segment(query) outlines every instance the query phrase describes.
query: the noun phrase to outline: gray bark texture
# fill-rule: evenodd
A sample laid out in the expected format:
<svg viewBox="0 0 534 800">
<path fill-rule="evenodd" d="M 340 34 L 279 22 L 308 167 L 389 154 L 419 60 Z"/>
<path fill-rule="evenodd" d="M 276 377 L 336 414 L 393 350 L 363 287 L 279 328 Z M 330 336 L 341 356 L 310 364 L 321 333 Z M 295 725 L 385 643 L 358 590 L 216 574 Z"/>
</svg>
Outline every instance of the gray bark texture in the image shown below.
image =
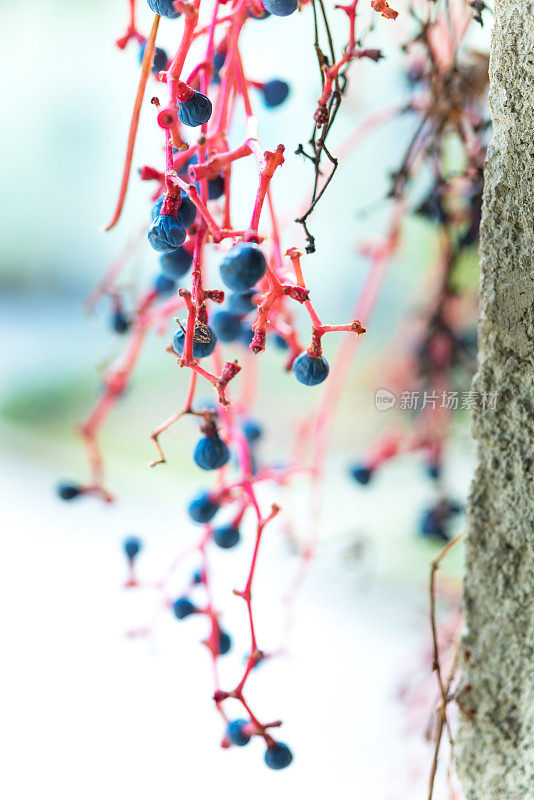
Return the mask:
<svg viewBox="0 0 534 800">
<path fill-rule="evenodd" d="M 493 138 L 486 161 L 483 216 L 480 243 L 481 265 L 481 318 L 479 328 L 479 366 L 472 389 L 478 393 L 498 393 L 495 408 L 473 410 L 473 433 L 478 445 L 478 464 L 471 490 L 468 513 L 464 597 L 466 628 L 463 645 L 464 692 L 458 697 L 462 715 L 457 752 L 457 769 L 468 800 L 534 800 L 534 479 L 533 459 L 534 437 L 534 202 L 534 0 L 496 0 L 490 67 L 490 100 L 493 122 Z"/>
</svg>

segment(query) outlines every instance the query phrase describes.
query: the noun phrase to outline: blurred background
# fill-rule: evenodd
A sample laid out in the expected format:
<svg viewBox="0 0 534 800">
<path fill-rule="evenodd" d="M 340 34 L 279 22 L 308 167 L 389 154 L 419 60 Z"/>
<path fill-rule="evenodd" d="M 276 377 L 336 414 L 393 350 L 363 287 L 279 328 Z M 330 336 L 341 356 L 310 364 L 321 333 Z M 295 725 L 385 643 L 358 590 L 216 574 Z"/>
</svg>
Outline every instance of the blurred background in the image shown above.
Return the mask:
<svg viewBox="0 0 534 800">
<path fill-rule="evenodd" d="M 317 557 L 298 598 L 286 654 L 259 667 L 250 684 L 249 697 L 261 717 L 284 719 L 281 737 L 294 749 L 294 764 L 280 775 L 264 769 L 259 741 L 245 751 L 220 751 L 221 725 L 212 708 L 210 662 L 199 641 L 205 634 L 202 618 L 183 627 L 163 613 L 150 640 L 128 638 L 127 631 L 147 624 L 158 607 L 154 593 L 124 593 L 125 564 L 120 545 L 126 534 L 138 534 L 146 544 L 138 566 L 145 580 L 157 580 L 173 557 L 196 538 L 183 507 L 199 481 L 189 458 L 197 430 L 185 423 L 165 436 L 168 463 L 151 471 L 147 465 L 153 454 L 149 431 L 181 405 L 187 380 L 163 352 L 170 333 L 150 336 L 131 387 L 110 418 L 102 436 L 109 486 L 118 498 L 112 507 L 89 498 L 67 506 L 55 498 L 58 480 L 86 478 L 85 456 L 74 427 L 91 411 L 106 367 L 121 350 L 122 341 L 110 331 L 107 302 L 89 317 L 82 302 L 127 239 L 146 222 L 150 190 L 133 176 L 123 219 L 113 232 L 103 235 L 118 190 L 130 111 L 140 69 L 134 43 L 123 53 L 112 45 L 125 27 L 126 1 L 80 3 L 20 1 L 0 8 L 0 38 L 5 80 L 0 141 L 4 153 L 2 202 L 0 408 L 2 510 L 4 538 L 2 624 L 8 643 L 2 717 L 8 740 L 6 797 L 90 797 L 171 798 L 186 790 L 227 799 L 248 793 L 258 798 L 350 790 L 369 800 L 422 797 L 432 752 L 423 735 L 432 705 L 408 709 L 401 689 L 428 678 L 428 564 L 441 548 L 416 536 L 422 507 L 432 502 L 434 488 L 418 458 L 407 456 L 384 468 L 371 487 L 359 487 L 348 475 L 348 466 L 384 426 L 384 413 L 375 409 L 375 390 L 385 385 L 383 354 L 408 312 L 437 245 L 432 229 L 424 220 L 410 218 L 340 404 L 326 471 L 324 512 Z M 329 322 L 348 321 L 367 266 L 357 247 L 384 232 L 388 208 L 382 200 L 414 125 L 407 115 L 384 126 L 344 159 L 335 181 L 311 221 L 318 251 L 302 263 L 318 311 Z M 292 85 L 291 101 L 273 112 L 259 107 L 260 136 L 265 149 L 285 142 L 287 160 L 273 184 L 277 205 L 289 221 L 298 215 L 311 182 L 311 170 L 293 151 L 310 136 L 310 112 L 318 95 L 311 14 L 248 25 L 242 52 L 251 79 L 285 78 Z M 372 111 L 409 100 L 399 52 L 402 34 L 380 19 L 366 46 L 383 48 L 386 61 L 356 64 L 332 146 L 339 145 Z M 312 405 L 311 392 L 283 371 L 284 354 L 270 347 L 263 356 L 256 414 L 267 432 L 260 454 L 266 460 L 284 460 L 290 447 L 287 432 Z M 300 563 L 275 526 L 265 541 L 255 596 L 262 648 L 277 650 L 285 625 L 284 599 Z M 449 496 L 464 503 L 474 458 L 467 412 L 458 413 L 443 475 Z M 250 538 L 238 552 L 213 554 L 214 589 L 228 599 L 242 581 L 250 555 Z M 223 663 L 222 685 L 232 685 L 246 651 L 246 622 L 239 597 L 223 609 L 237 646 Z M 125 273 L 124 290 L 132 295 L 156 272 L 156 255 L 142 247 Z M 158 163 L 160 142 L 145 106 L 133 166 Z M 254 174 L 243 164 L 236 171 L 236 219 L 255 193 Z M 304 485 L 288 497 L 267 489 L 265 497 L 287 502 L 298 514 L 310 501 Z M 444 565 L 452 595 L 458 592 L 461 554 L 455 551 Z M 176 24 L 163 19 L 158 43 L 172 50 Z M 301 229 L 288 226 L 283 247 L 304 244 Z M 194 557 L 176 577 L 176 592 L 194 566 Z M 151 17 L 141 2 L 141 30 L 147 32 Z M 332 334 L 325 347 L 332 356 L 338 342 Z M 484 47 L 487 29 L 474 32 Z M 468 278 L 477 282 L 474 262 Z"/>
</svg>

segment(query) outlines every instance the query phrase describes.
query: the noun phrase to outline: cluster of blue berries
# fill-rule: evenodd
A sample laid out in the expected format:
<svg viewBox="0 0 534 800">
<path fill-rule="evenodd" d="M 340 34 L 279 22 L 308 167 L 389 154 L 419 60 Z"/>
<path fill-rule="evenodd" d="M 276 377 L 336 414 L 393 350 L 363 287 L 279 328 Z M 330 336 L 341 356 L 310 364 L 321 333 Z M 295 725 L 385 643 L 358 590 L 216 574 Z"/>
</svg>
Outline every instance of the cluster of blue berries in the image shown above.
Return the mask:
<svg viewBox="0 0 534 800">
<path fill-rule="evenodd" d="M 278 770 L 283 769 L 291 764 L 293 757 L 292 753 L 288 746 L 281 742 L 270 741 L 268 745 L 264 758 L 265 762 L 270 769 Z M 245 746 L 250 742 L 252 725 L 249 721 L 242 719 L 237 719 L 230 722 L 227 727 L 226 734 L 229 741 L 236 746 L 241 747 Z"/>
</svg>

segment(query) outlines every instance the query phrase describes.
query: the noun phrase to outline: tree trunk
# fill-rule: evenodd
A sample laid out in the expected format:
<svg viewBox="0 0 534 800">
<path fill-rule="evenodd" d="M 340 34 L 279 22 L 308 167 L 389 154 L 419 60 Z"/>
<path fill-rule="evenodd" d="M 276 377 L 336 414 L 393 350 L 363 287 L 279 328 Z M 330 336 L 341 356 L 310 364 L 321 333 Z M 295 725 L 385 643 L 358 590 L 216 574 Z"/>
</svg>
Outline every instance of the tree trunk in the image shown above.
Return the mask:
<svg viewBox="0 0 534 800">
<path fill-rule="evenodd" d="M 481 267 L 481 318 L 479 328 L 479 367 L 473 386 L 479 398 L 497 393 L 495 408 L 476 407 L 473 416 L 473 432 L 478 444 L 478 464 L 471 490 L 468 514 L 464 596 L 466 631 L 463 643 L 464 690 L 459 699 L 462 715 L 457 754 L 457 767 L 468 800 L 525 800 L 534 798 L 534 479 L 533 460 L 534 424 L 534 366 L 533 361 L 534 311 L 534 0 L 496 0 L 490 67 L 490 99 L 493 122 L 493 137 L 485 167 L 484 203 L 480 243 Z"/>
</svg>

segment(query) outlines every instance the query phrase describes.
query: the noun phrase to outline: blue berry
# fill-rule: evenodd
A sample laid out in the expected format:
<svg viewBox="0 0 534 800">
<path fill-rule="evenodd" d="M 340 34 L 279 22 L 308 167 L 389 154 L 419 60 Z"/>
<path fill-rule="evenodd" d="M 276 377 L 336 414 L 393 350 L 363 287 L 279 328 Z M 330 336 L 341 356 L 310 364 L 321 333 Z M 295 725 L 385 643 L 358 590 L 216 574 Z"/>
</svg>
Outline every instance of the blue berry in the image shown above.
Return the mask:
<svg viewBox="0 0 534 800">
<path fill-rule="evenodd" d="M 118 310 L 113 313 L 112 319 L 112 327 L 115 332 L 120 334 L 125 333 L 129 329 L 130 323 L 128 319 L 122 311 Z"/>
<path fill-rule="evenodd" d="M 251 327 L 247 324 L 243 324 L 241 333 L 240 337 L 243 345 L 248 348 L 252 341 L 254 336 L 254 332 Z"/>
<path fill-rule="evenodd" d="M 181 277 L 189 271 L 193 261 L 193 254 L 188 251 L 183 246 L 171 252 L 164 254 L 160 257 L 160 266 L 163 272 L 168 276 L 174 279 Z"/>
<path fill-rule="evenodd" d="M 287 746 L 287 745 L 281 742 L 278 742 L 267 748 L 264 758 L 266 764 L 269 767 L 276 770 L 283 769 L 288 766 L 292 762 L 293 758 L 292 752 Z"/>
<path fill-rule="evenodd" d="M 216 50 L 213 55 L 212 61 L 214 70 L 218 72 L 223 66 L 226 58 L 226 53 L 220 50 Z"/>
<path fill-rule="evenodd" d="M 57 488 L 57 493 L 59 497 L 63 500 L 68 501 L 73 499 L 77 497 L 82 493 L 82 488 L 74 484 L 60 483 Z"/>
<path fill-rule="evenodd" d="M 264 8 L 271 14 L 284 17 L 290 15 L 295 12 L 298 6 L 298 0 L 262 0 Z"/>
<path fill-rule="evenodd" d="M 198 569 L 193 572 L 193 573 L 191 577 L 191 580 L 193 584 L 198 585 L 204 582 L 204 573 L 202 569 Z"/>
<path fill-rule="evenodd" d="M 245 730 L 246 726 L 249 725 L 249 721 L 241 719 L 237 719 L 232 721 L 228 724 L 226 734 L 231 743 L 240 747 L 247 745 L 249 743 L 251 736 Z"/>
<path fill-rule="evenodd" d="M 437 541 L 443 542 L 447 542 L 450 538 L 447 533 L 444 524 L 438 517 L 433 509 L 428 509 L 423 514 L 420 521 L 420 534 L 426 538 Z"/>
<path fill-rule="evenodd" d="M 230 635 L 220 629 L 218 641 L 218 654 L 223 655 L 227 654 L 230 650 L 232 645 L 232 641 Z"/>
<path fill-rule="evenodd" d="M 218 199 L 224 195 L 224 187 L 225 189 L 224 179 L 222 175 L 216 177 L 208 180 L 208 200 L 214 200 Z"/>
<path fill-rule="evenodd" d="M 177 619 L 181 620 L 192 614 L 196 612 L 197 610 L 196 606 L 186 597 L 180 597 L 174 602 L 173 607 L 173 613 Z"/>
<path fill-rule="evenodd" d="M 156 47 L 155 50 L 152 68 L 151 71 L 155 74 L 166 69 L 168 61 L 168 57 L 166 51 L 159 47 Z M 143 60 L 144 54 L 146 47 L 146 42 L 141 44 L 139 56 L 139 62 L 141 63 Z"/>
<path fill-rule="evenodd" d="M 123 549 L 126 555 L 130 559 L 134 559 L 139 553 L 142 548 L 142 542 L 139 538 L 135 536 L 131 536 L 126 539 L 123 544 Z"/>
<path fill-rule="evenodd" d="M 154 290 L 159 294 L 166 294 L 171 292 L 175 289 L 176 285 L 175 281 L 162 273 L 157 276 L 154 283 Z"/>
<path fill-rule="evenodd" d="M 245 315 L 255 310 L 258 307 L 252 302 L 252 298 L 256 293 L 254 289 L 252 289 L 245 292 L 239 293 L 232 293 L 228 295 L 227 302 L 227 307 L 230 312 L 237 315 Z"/>
<path fill-rule="evenodd" d="M 236 292 L 244 292 L 254 286 L 265 274 L 267 265 L 264 254 L 257 244 L 243 242 L 236 245 L 226 254 L 221 263 L 220 268 L 221 278 L 227 287 Z"/>
<path fill-rule="evenodd" d="M 260 439 L 263 433 L 261 425 L 253 419 L 248 419 L 243 423 L 242 428 L 246 438 L 249 443 L 252 443 Z"/>
<path fill-rule="evenodd" d="M 353 479 L 362 485 L 366 485 L 370 482 L 372 475 L 372 470 L 364 465 L 360 464 L 354 464 L 350 469 L 350 473 Z"/>
<path fill-rule="evenodd" d="M 231 525 L 224 525 L 214 530 L 213 537 L 214 542 L 222 549 L 230 549 L 236 546 L 240 540 L 240 534 L 239 529 Z"/>
<path fill-rule="evenodd" d="M 181 203 L 177 210 L 176 218 L 183 228 L 188 228 L 194 223 L 196 216 L 196 206 L 185 191 L 181 190 Z M 154 202 L 151 213 L 153 222 L 161 212 L 161 209 L 166 195 L 162 195 Z"/>
<path fill-rule="evenodd" d="M 239 338 L 241 331 L 241 321 L 239 317 L 225 310 L 219 310 L 213 316 L 211 322 L 216 335 L 219 340 L 226 343 L 234 341 Z"/>
<path fill-rule="evenodd" d="M 276 346 L 280 349 L 285 350 L 289 349 L 289 347 L 286 341 L 280 334 L 276 333 L 274 335 L 274 342 Z"/>
<path fill-rule="evenodd" d="M 147 0 L 148 4 L 150 8 L 153 12 L 171 19 L 180 16 L 180 12 L 176 11 L 173 4 L 173 0 Z"/>
<path fill-rule="evenodd" d="M 203 470 L 213 470 L 218 469 L 225 465 L 230 459 L 230 452 L 225 442 L 216 434 L 208 436 L 202 436 L 195 447 L 193 454 L 193 458 L 196 464 Z"/>
<path fill-rule="evenodd" d="M 176 217 L 165 215 L 158 215 L 154 220 L 148 232 L 148 240 L 152 247 L 157 251 L 163 253 L 168 253 L 173 251 L 182 245 L 186 237 L 185 229 Z"/>
<path fill-rule="evenodd" d="M 427 472 L 429 477 L 434 480 L 438 480 L 441 474 L 441 464 L 437 462 L 430 462 L 426 464 Z"/>
<path fill-rule="evenodd" d="M 207 325 L 200 327 L 198 324 L 194 332 L 193 345 L 193 357 L 196 359 L 204 358 L 212 354 L 217 344 L 217 337 L 211 327 Z M 181 356 L 183 355 L 185 340 L 185 333 L 180 329 L 174 334 L 173 341 L 173 347 L 176 353 Z"/>
<path fill-rule="evenodd" d="M 285 101 L 289 94 L 289 85 L 284 81 L 277 79 L 272 79 L 265 84 L 263 88 L 264 101 L 266 105 L 271 108 L 277 107 Z"/>
<path fill-rule="evenodd" d="M 200 523 L 207 523 L 215 516 L 220 507 L 219 504 L 211 499 L 208 491 L 200 491 L 191 500 L 188 507 L 188 512 L 193 521 Z"/>
<path fill-rule="evenodd" d="M 196 127 L 208 122 L 211 116 L 212 110 L 212 104 L 208 97 L 195 90 L 193 96 L 187 101 L 183 103 L 178 103 L 178 117 L 183 124 L 192 127 Z"/>
<path fill-rule="evenodd" d="M 320 384 L 327 378 L 329 371 L 329 365 L 323 356 L 313 357 L 304 352 L 293 362 L 293 372 L 298 381 L 303 384 L 309 386 L 314 386 Z"/>
</svg>

